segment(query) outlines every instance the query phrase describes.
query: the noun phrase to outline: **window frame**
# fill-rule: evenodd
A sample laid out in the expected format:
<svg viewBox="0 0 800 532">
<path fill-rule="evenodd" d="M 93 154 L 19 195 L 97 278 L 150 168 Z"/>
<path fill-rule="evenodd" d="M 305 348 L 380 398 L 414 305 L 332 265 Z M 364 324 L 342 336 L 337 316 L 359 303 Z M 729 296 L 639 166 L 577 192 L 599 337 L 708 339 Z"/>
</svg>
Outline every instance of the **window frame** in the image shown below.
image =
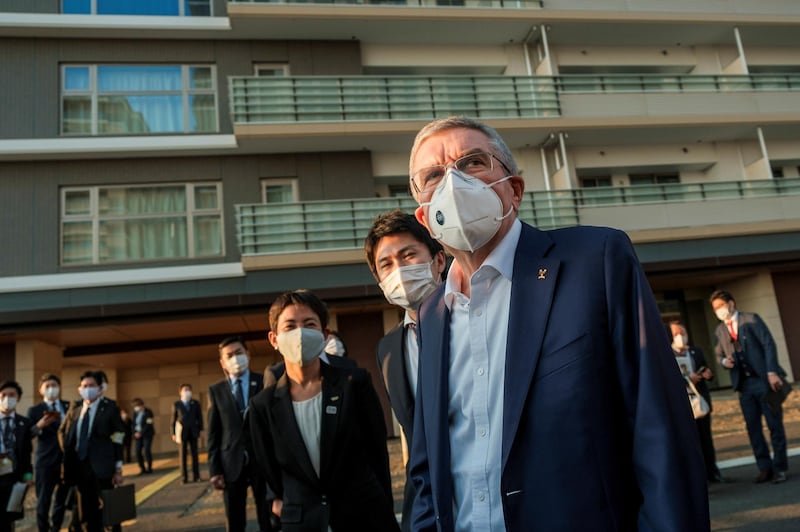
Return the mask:
<svg viewBox="0 0 800 532">
<path fill-rule="evenodd" d="M 285 178 L 263 178 L 260 180 L 261 198 L 262 204 L 269 205 L 282 205 L 299 202 L 299 187 L 298 178 L 294 177 L 287 177 Z M 276 185 L 290 185 L 292 198 L 290 202 L 267 202 L 267 187 Z"/>
<path fill-rule="evenodd" d="M 215 134 L 220 132 L 220 113 L 216 65 L 195 63 L 189 64 L 159 63 L 138 64 L 128 63 L 62 63 L 60 67 L 59 102 L 59 136 L 66 137 L 95 136 L 99 137 L 132 136 L 185 135 L 196 134 Z M 106 66 L 123 67 L 160 67 L 181 66 L 181 109 L 183 126 L 181 131 L 174 131 L 147 133 L 136 132 L 126 133 L 99 133 L 99 96 L 116 95 L 177 95 L 176 90 L 157 91 L 111 91 L 100 93 L 98 87 L 98 68 Z M 90 132 L 65 132 L 65 99 L 69 96 L 88 96 L 90 100 Z M 213 96 L 215 128 L 209 130 L 191 131 L 190 96 Z M 88 89 L 65 89 L 68 68 L 88 68 Z M 192 68 L 210 68 L 211 88 L 191 88 L 190 83 L 190 73 Z"/>
<path fill-rule="evenodd" d="M 63 267 L 83 267 L 93 265 L 107 265 L 134 264 L 202 259 L 222 258 L 226 257 L 225 226 L 222 183 L 218 181 L 194 181 L 184 182 L 145 183 L 60 187 L 59 194 L 59 264 Z M 115 260 L 100 260 L 100 227 L 102 222 L 109 221 L 173 218 L 185 218 L 186 228 L 186 256 Z M 168 213 L 124 214 L 100 215 L 99 210 L 100 191 L 109 189 L 164 188 L 174 188 L 183 185 L 185 198 L 185 213 Z M 65 262 L 65 224 L 91 222 L 91 260 L 79 262 Z M 220 253 L 212 255 L 197 255 L 196 251 L 195 218 L 217 216 L 219 220 L 220 246 Z M 78 191 L 89 192 L 89 213 L 66 215 L 68 193 Z M 217 205 L 215 209 L 198 209 L 195 204 L 195 194 L 197 187 L 216 187 Z"/>
</svg>

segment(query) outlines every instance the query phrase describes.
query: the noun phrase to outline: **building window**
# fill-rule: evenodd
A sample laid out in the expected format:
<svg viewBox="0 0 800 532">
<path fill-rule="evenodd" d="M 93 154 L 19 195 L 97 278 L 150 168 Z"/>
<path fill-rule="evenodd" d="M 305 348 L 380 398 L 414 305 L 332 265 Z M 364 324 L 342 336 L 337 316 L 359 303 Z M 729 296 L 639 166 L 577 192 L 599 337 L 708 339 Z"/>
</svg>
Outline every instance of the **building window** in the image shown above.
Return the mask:
<svg viewBox="0 0 800 532">
<path fill-rule="evenodd" d="M 66 14 L 128 15 L 186 16 L 211 16 L 211 0 L 62 0 L 62 12 Z"/>
<path fill-rule="evenodd" d="M 132 135 L 178 133 L 217 132 L 218 128 L 215 67 L 196 65 L 63 65 L 62 70 L 62 117 L 61 132 L 65 135 Z"/>
<path fill-rule="evenodd" d="M 389 193 L 390 197 L 411 197 L 411 192 L 408 184 L 404 183 L 405 184 L 392 184 L 388 185 Z"/>
<path fill-rule="evenodd" d="M 611 180 L 611 176 L 600 176 L 596 177 L 580 177 L 580 184 L 582 188 L 610 187 L 612 186 Z"/>
<path fill-rule="evenodd" d="M 61 264 L 68 265 L 99 264 L 223 256 L 224 252 L 222 218 L 221 185 L 217 183 L 191 183 L 186 184 L 80 187 L 63 188 L 61 195 Z"/>
<path fill-rule="evenodd" d="M 274 64 L 270 63 L 271 64 L 254 64 L 254 75 L 260 77 L 283 77 L 289 75 L 289 64 L 278 63 Z"/>
<path fill-rule="evenodd" d="M 262 202 L 266 204 L 273 204 L 290 203 L 299 201 L 298 192 L 297 179 L 293 178 L 285 178 L 283 179 L 266 179 L 262 180 Z"/>
<path fill-rule="evenodd" d="M 655 173 L 651 174 L 631 174 L 629 177 L 631 185 L 654 185 L 667 184 L 680 183 L 680 179 L 678 174 L 660 174 Z"/>
</svg>

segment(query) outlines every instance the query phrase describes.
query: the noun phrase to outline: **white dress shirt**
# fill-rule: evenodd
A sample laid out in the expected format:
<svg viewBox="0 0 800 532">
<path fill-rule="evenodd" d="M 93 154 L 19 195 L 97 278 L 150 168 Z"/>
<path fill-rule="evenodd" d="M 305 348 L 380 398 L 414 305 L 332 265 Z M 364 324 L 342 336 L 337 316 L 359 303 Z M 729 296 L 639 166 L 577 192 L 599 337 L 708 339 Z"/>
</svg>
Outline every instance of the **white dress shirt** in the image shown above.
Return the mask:
<svg viewBox="0 0 800 532">
<path fill-rule="evenodd" d="M 514 256 L 521 232 L 521 223 L 516 221 L 509 232 L 470 278 L 470 298 L 459 292 L 463 273 L 458 263 L 454 262 L 448 274 L 444 297 L 451 314 L 448 414 L 451 470 L 454 489 L 454 505 L 455 529 L 461 532 L 483 531 L 492 532 L 505 531 L 500 484 L 506 347 Z"/>
</svg>

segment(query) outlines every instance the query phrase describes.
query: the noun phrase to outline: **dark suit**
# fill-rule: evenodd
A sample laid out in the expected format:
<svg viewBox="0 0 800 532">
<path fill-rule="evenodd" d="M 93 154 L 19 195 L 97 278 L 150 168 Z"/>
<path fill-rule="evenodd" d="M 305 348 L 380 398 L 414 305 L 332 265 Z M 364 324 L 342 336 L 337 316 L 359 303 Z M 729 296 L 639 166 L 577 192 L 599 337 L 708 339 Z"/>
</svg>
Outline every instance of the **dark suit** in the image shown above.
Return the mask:
<svg viewBox="0 0 800 532">
<path fill-rule="evenodd" d="M 671 352 L 653 296 L 626 234 L 606 228 L 579 227 L 543 232 L 523 224 L 514 256 L 505 357 L 500 485 L 503 516 L 508 532 L 557 531 L 709 531 L 709 518 L 705 471 L 684 383 Z M 410 473 L 416 489 L 413 513 L 413 530 L 454 530 L 454 489 L 451 473 L 451 452 L 448 429 L 450 341 L 450 312 L 443 302 L 443 287 L 422 305 L 419 318 L 420 366 Z"/>
<path fill-rule="evenodd" d="M 13 472 L 0 476 L 0 532 L 11 531 L 13 521 L 23 518 L 23 513 L 13 513 L 5 512 L 13 485 L 17 482 L 23 481 L 27 475 L 32 475 L 33 469 L 31 459 L 32 451 L 31 428 L 33 422 L 28 418 L 15 413 L 13 421 L 14 455 Z M 0 421 L 0 437 L 3 437 L 4 421 Z"/>
<path fill-rule="evenodd" d="M 705 379 L 701 379 L 695 386 L 699 394 L 705 399 L 709 406 L 709 413 L 702 417 L 694 419 L 697 429 L 705 464 L 707 479 L 710 481 L 718 480 L 721 476 L 716 464 L 716 457 L 711 429 L 711 414 L 713 411 L 711 396 L 707 383 Z M 703 352 L 700 348 L 691 346 L 683 354 L 676 352 L 674 356 L 690 356 L 695 371 L 707 365 Z"/>
<path fill-rule="evenodd" d="M 768 373 L 774 373 L 784 378 L 785 372 L 778 363 L 776 346 L 769 330 L 758 314 L 738 312 L 738 325 L 737 338 L 742 350 L 737 352 L 725 323 L 721 321 L 716 330 L 717 343 L 715 351 L 721 362 L 723 356 L 734 359 L 736 364 L 730 370 L 733 389 L 738 391 L 741 409 L 746 423 L 749 439 L 760 471 L 786 471 L 788 467 L 785 430 L 783 424 L 782 409 L 780 405 L 774 412 L 767 404 L 765 398 L 769 388 Z M 770 460 L 769 449 L 764 438 L 761 420 L 763 415 L 769 428 L 774 457 Z"/>
<path fill-rule="evenodd" d="M 265 479 L 253 471 L 250 463 L 253 453 L 243 417 L 240 413 L 233 394 L 230 381 L 226 379 L 213 385 L 209 389 L 210 408 L 208 414 L 208 463 L 211 476 L 222 475 L 225 481 L 224 500 L 227 522 L 227 531 L 244 531 L 246 526 L 246 498 L 248 484 L 252 489 L 256 504 L 256 508 L 260 531 L 265 532 L 270 531 L 271 499 L 268 499 L 268 492 Z M 248 399 L 252 399 L 263 387 L 263 376 L 250 371 L 249 379 L 245 384 L 249 389 Z"/>
<path fill-rule="evenodd" d="M 134 438 L 138 432 L 139 437 L 135 439 L 135 448 L 137 459 L 141 472 L 152 472 L 152 442 L 155 434 L 154 423 L 154 416 L 151 409 L 144 407 L 140 413 L 134 412 L 132 419 L 134 423 Z"/>
<path fill-rule="evenodd" d="M 112 489 L 117 463 L 122 463 L 122 440 L 124 433 L 123 425 L 116 402 L 101 396 L 97 401 L 97 408 L 88 436 L 88 454 L 84 460 L 80 460 L 76 448 L 78 444 L 78 423 L 82 409 L 82 402 L 74 403 L 59 430 L 60 443 L 64 454 L 63 468 L 64 480 L 69 485 L 76 485 L 78 489 L 81 521 L 90 532 L 99 531 L 103 529 L 99 497 L 102 489 Z"/>
<path fill-rule="evenodd" d="M 38 432 L 36 449 L 35 474 L 37 505 L 36 511 L 38 528 L 40 532 L 47 532 L 60 529 L 66 509 L 65 502 L 68 492 L 68 488 L 61 480 L 61 467 L 63 456 L 58 440 L 58 428 L 64 417 L 62 417 Z M 28 409 L 27 417 L 35 424 L 43 417 L 46 412 L 52 409 L 44 401 Z M 64 415 L 70 409 L 67 401 L 58 400 Z"/>
<path fill-rule="evenodd" d="M 187 451 L 191 451 L 193 478 L 196 482 L 199 478 L 199 470 L 197 441 L 200 433 L 203 429 L 203 419 L 200 405 L 198 401 L 191 399 L 188 406 L 181 400 L 175 402 L 173 406 L 172 421 L 171 428 L 173 435 L 180 436 L 181 441 L 180 446 L 180 453 L 182 472 L 184 481 L 188 481 L 187 455 Z M 176 423 L 180 423 L 182 428 L 180 435 L 176 434 Z"/>
<path fill-rule="evenodd" d="M 320 357 L 320 361 L 330 366 L 347 369 L 358 368 L 357 364 L 354 360 L 344 357 L 326 354 L 325 358 Z M 281 378 L 285 372 L 285 363 L 283 360 L 265 368 L 265 377 L 266 375 L 265 387 L 269 386 Z"/>
<path fill-rule="evenodd" d="M 377 354 L 377 363 L 395 415 L 404 432 L 408 446 L 411 447 L 413 439 L 413 422 L 415 398 L 415 390 L 412 390 L 407 376 L 406 339 L 409 330 L 402 322 L 384 336 L 378 343 Z M 414 494 L 414 488 L 409 476 L 409 468 L 406 466 L 406 477 L 402 513 L 402 530 L 406 532 L 411 530 L 411 511 Z"/>
<path fill-rule="evenodd" d="M 294 414 L 288 379 L 284 374 L 276 384 L 267 388 L 252 400 L 248 418 L 257 467 L 283 502 L 281 520 L 283 532 L 326 531 L 328 526 L 334 531 L 384 531 L 399 530 L 393 511 L 385 426 L 381 408 L 367 372 L 359 368 L 349 369 L 320 364 L 322 383 L 320 442 L 320 475 L 314 470 Z"/>
</svg>

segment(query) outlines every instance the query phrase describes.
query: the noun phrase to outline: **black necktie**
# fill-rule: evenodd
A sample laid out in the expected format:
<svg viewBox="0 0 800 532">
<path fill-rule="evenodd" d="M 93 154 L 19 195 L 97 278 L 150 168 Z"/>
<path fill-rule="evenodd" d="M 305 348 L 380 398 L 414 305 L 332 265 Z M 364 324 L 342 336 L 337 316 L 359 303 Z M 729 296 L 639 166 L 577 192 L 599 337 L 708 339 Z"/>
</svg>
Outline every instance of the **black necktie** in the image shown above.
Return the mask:
<svg viewBox="0 0 800 532">
<path fill-rule="evenodd" d="M 15 435 L 13 429 L 13 418 L 9 416 L 3 419 L 4 423 L 4 427 L 2 435 L 4 447 L 9 458 L 14 462 L 15 454 Z"/>
<path fill-rule="evenodd" d="M 81 424 L 78 445 L 78 456 L 80 460 L 85 460 L 88 455 L 89 415 L 89 409 L 87 408 L 81 419 Z"/>
<path fill-rule="evenodd" d="M 240 414 L 244 414 L 243 413 L 245 409 L 243 393 L 241 383 L 241 379 L 237 378 L 234 383 L 234 395 Z"/>
</svg>

